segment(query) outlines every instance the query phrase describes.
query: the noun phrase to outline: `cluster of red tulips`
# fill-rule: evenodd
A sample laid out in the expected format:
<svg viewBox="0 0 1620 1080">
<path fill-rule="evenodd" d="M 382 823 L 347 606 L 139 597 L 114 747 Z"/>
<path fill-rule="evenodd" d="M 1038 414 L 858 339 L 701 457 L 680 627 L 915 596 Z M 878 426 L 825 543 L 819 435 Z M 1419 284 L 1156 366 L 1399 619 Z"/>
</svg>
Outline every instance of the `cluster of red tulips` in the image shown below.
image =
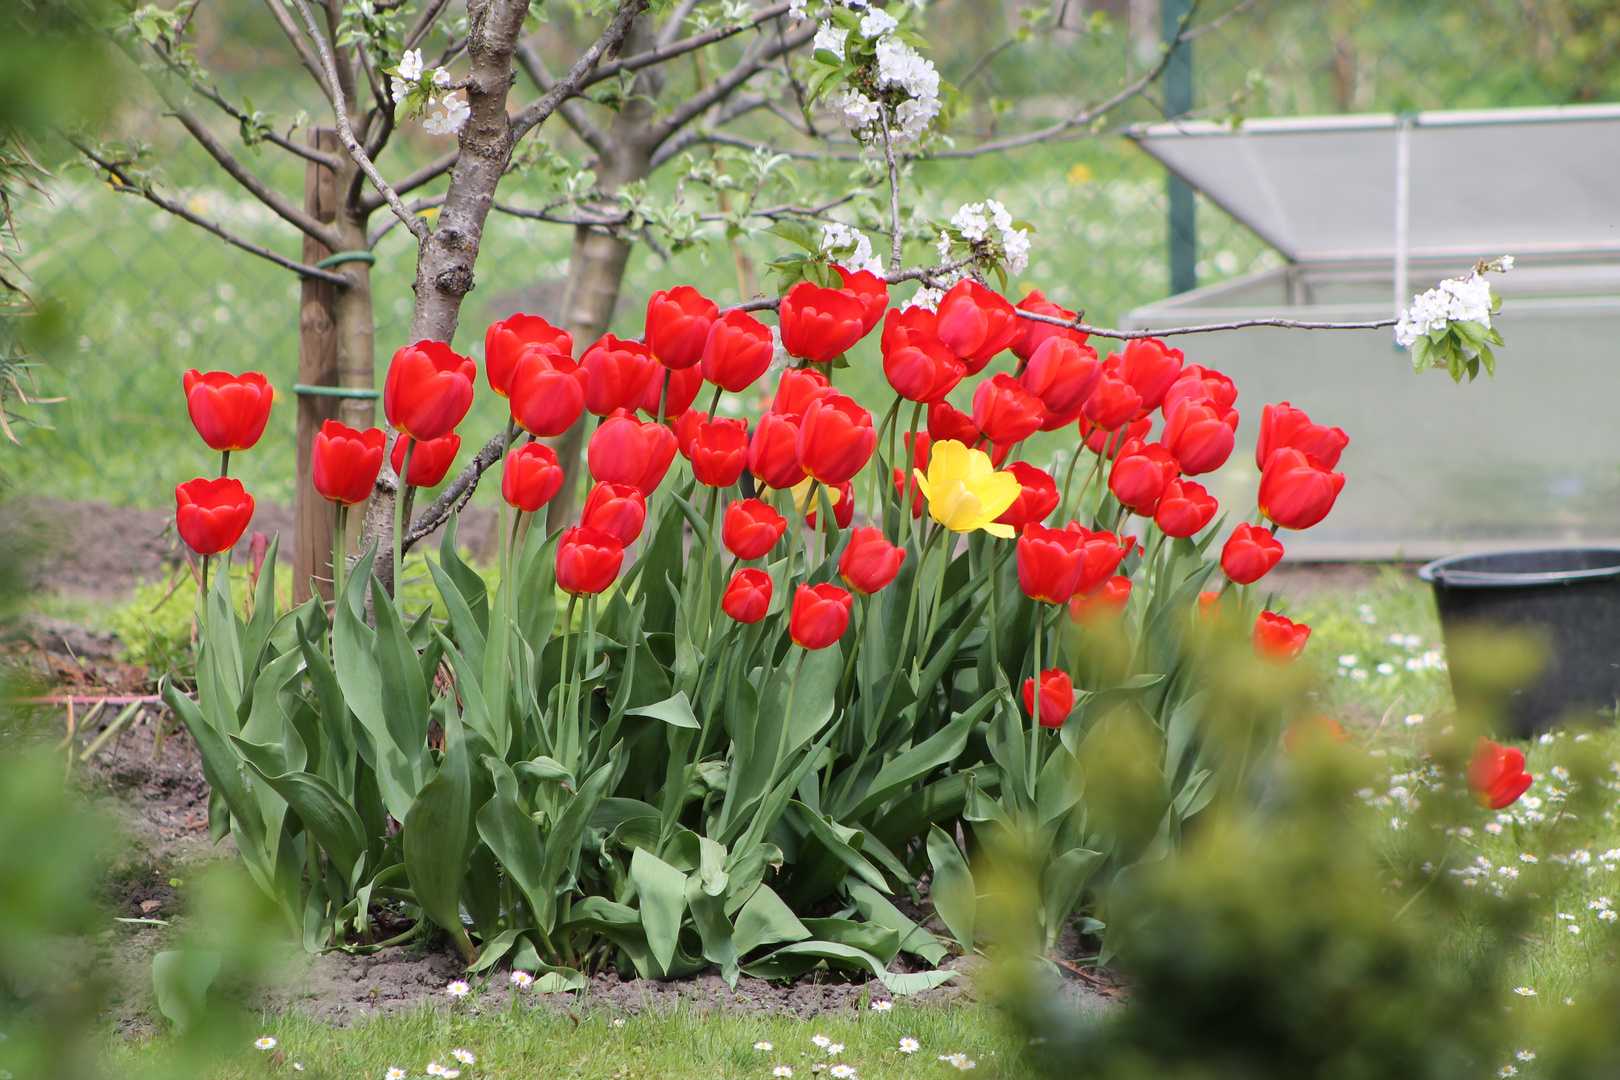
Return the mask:
<svg viewBox="0 0 1620 1080">
<path fill-rule="evenodd" d="M 201 373 L 190 369 L 182 379 L 190 419 L 206 445 L 222 454 L 220 476 L 213 479 L 199 477 L 176 485 L 176 529 L 186 544 L 203 557 L 228 551 L 237 543 L 253 517 L 256 502 L 239 481 L 228 477 L 229 453 L 251 449 L 260 439 L 267 425 L 275 394 L 262 374 L 251 372 L 238 376 L 222 372 Z"/>
</svg>

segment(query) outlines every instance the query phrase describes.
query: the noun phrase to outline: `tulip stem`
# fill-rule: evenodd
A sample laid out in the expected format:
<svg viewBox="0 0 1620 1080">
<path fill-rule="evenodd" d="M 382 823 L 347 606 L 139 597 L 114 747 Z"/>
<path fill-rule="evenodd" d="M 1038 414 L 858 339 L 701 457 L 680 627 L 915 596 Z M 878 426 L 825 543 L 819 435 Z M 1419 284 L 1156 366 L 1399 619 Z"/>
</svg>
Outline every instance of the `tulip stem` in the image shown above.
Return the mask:
<svg viewBox="0 0 1620 1080">
<path fill-rule="evenodd" d="M 902 493 L 900 521 L 902 527 L 910 531 L 905 521 L 906 516 L 912 512 L 913 492 L 915 484 L 917 429 L 922 414 L 923 404 L 918 401 L 914 406 L 910 425 L 911 443 L 905 454 L 904 476 L 905 482 Z M 920 550 L 922 543 L 922 537 L 918 534 L 917 539 Z"/>
<path fill-rule="evenodd" d="M 336 507 L 331 565 L 334 602 L 341 602 L 343 579 L 346 562 L 346 532 L 348 507 L 340 504 Z"/>
<path fill-rule="evenodd" d="M 393 562 L 393 595 L 397 603 L 402 599 L 402 580 L 404 508 L 410 488 L 407 480 L 415 447 L 415 439 L 407 435 L 401 435 L 407 442 L 396 490 L 396 497 L 394 505 Z"/>
<path fill-rule="evenodd" d="M 1030 741 L 1027 783 L 1029 793 L 1033 798 L 1038 765 L 1039 736 L 1041 715 L 1043 710 L 1041 657 L 1044 632 L 1041 601 L 1035 601 L 1034 606 L 1033 662 L 1034 668 L 1032 703 L 1030 710 L 1031 718 Z"/>
<path fill-rule="evenodd" d="M 201 568 L 200 581 L 201 595 L 200 610 L 204 619 L 206 615 L 208 588 L 208 576 L 210 556 L 205 554 L 201 556 Z"/>
<path fill-rule="evenodd" d="M 558 708 L 557 725 L 561 722 L 561 714 L 568 706 L 568 701 L 571 691 L 572 677 L 568 657 L 574 610 L 578 599 L 578 594 L 570 593 L 563 623 L 561 653 L 559 664 L 557 691 L 558 691 Z"/>
<path fill-rule="evenodd" d="M 714 420 L 723 389 L 720 385 L 716 385 L 710 401 L 708 410 L 710 422 Z"/>
<path fill-rule="evenodd" d="M 952 543 L 948 537 L 941 547 L 940 557 L 941 563 L 938 577 L 932 599 L 926 634 L 922 640 L 923 652 L 931 645 L 935 634 L 938 611 L 950 559 Z M 933 536 L 939 536 L 949 532 L 942 524 Z M 930 537 L 925 547 L 931 545 L 934 537 Z"/>
<path fill-rule="evenodd" d="M 988 592 L 989 614 L 988 633 L 992 662 L 992 675 L 994 680 L 1000 671 L 998 646 L 996 597 L 997 591 L 997 566 L 999 559 L 999 547 L 992 536 L 988 576 Z"/>
<path fill-rule="evenodd" d="M 714 536 L 718 528 L 716 513 L 718 505 L 719 488 L 710 487 L 705 519 L 707 526 L 702 556 L 703 560 L 700 582 L 700 602 L 708 616 L 709 630 L 713 625 L 715 604 L 710 600 L 710 569 Z"/>
<path fill-rule="evenodd" d="M 224 478 L 228 476 L 228 469 L 230 454 L 230 450 L 225 450 L 221 452 L 221 468 L 220 477 Z"/>
<path fill-rule="evenodd" d="M 507 546 L 506 516 L 510 506 L 503 497 L 500 507 L 500 517 L 498 539 L 502 546 L 498 554 L 499 562 L 498 567 L 501 580 L 501 588 L 504 593 L 510 580 L 509 552 Z M 507 467 L 507 461 L 516 433 L 516 423 L 510 419 L 504 427 L 501 457 L 503 469 Z"/>
<path fill-rule="evenodd" d="M 656 420 L 659 425 L 664 425 L 665 419 L 671 373 L 667 367 L 662 369 L 660 397 Z"/>
</svg>

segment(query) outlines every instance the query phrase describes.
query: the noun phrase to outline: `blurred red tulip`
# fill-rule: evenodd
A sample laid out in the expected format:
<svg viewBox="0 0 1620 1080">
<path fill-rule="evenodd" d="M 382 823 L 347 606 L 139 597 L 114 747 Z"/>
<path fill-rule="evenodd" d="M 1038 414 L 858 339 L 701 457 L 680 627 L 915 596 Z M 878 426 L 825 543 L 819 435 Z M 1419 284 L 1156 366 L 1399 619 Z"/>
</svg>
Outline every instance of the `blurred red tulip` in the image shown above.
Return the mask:
<svg viewBox="0 0 1620 1080">
<path fill-rule="evenodd" d="M 509 453 L 503 465 L 501 492 L 506 502 L 521 512 L 534 513 L 551 500 L 562 487 L 564 474 L 553 449 L 538 442 L 531 442 L 515 448 Z"/>
<path fill-rule="evenodd" d="M 768 573 L 758 568 L 742 568 L 734 574 L 721 599 L 721 609 L 732 619 L 743 624 L 754 624 L 763 619 L 768 612 L 774 585 Z"/>
<path fill-rule="evenodd" d="M 646 501 L 640 489 L 632 485 L 608 483 L 598 483 L 590 489 L 581 512 L 581 525 L 600 530 L 614 537 L 624 546 L 628 546 L 640 536 L 646 520 Z"/>
<path fill-rule="evenodd" d="M 1467 772 L 1468 786 L 1476 801 L 1491 810 L 1501 810 L 1518 800 L 1533 783 L 1533 778 L 1525 769 L 1525 759 L 1521 750 L 1504 746 L 1482 736 L 1478 742 Z"/>
<path fill-rule="evenodd" d="M 731 393 L 741 393 L 766 373 L 774 354 L 775 347 L 769 327 L 745 312 L 734 310 L 726 313 L 713 323 L 705 347 L 701 365 L 701 373 L 705 379 Z"/>
<path fill-rule="evenodd" d="M 1308 718 L 1297 720 L 1286 729 L 1284 735 L 1284 744 L 1287 751 L 1292 754 L 1297 753 L 1313 740 L 1329 740 L 1333 742 L 1343 742 L 1349 740 L 1349 734 L 1339 723 L 1324 715 L 1318 714 Z"/>
<path fill-rule="evenodd" d="M 453 433 L 437 439 L 415 442 L 411 450 L 409 474 L 405 479 L 409 486 L 434 487 L 442 483 L 462 445 L 460 435 Z M 390 464 L 397 475 L 404 466 L 408 436 L 402 435 L 396 438 L 390 453 Z"/>
<path fill-rule="evenodd" d="M 220 371 L 202 373 L 194 369 L 183 375 L 183 388 L 191 421 L 207 446 L 216 451 L 240 451 L 252 448 L 263 434 L 273 404 L 274 392 L 263 375 L 257 372 L 246 372 L 239 376 Z"/>
<path fill-rule="evenodd" d="M 508 384 L 511 417 L 520 428 L 534 436 L 544 438 L 564 434 L 579 418 L 585 406 L 588 373 L 565 354 L 537 345 L 529 345 L 520 352 Z"/>
<path fill-rule="evenodd" d="M 1344 474 L 1329 471 L 1316 456 L 1290 447 L 1272 451 L 1260 480 L 1258 500 L 1262 514 L 1280 527 L 1300 530 L 1320 522 L 1331 509 L 1345 482 Z"/>
<path fill-rule="evenodd" d="M 382 464 L 386 437 L 382 430 L 375 428 L 362 432 L 346 426 L 335 420 L 326 420 L 314 438 L 312 452 L 312 484 L 322 497 L 343 506 L 357 505 L 369 498 Z"/>
<path fill-rule="evenodd" d="M 183 541 L 200 555 L 219 554 L 233 547 L 246 529 L 254 514 L 255 500 L 235 478 L 197 478 L 176 486 L 176 528 Z"/>
<path fill-rule="evenodd" d="M 1269 611 L 1263 611 L 1257 618 L 1252 634 L 1252 644 L 1255 655 L 1264 663 L 1277 667 L 1285 667 L 1293 663 L 1301 653 L 1311 633 L 1310 627 Z"/>
<path fill-rule="evenodd" d="M 473 398 L 477 366 L 470 358 L 457 355 L 446 343 L 424 340 L 400 349 L 395 353 L 386 376 L 382 398 L 386 417 L 395 429 L 423 442 L 434 440 L 450 433 L 465 417 Z"/>
<path fill-rule="evenodd" d="M 852 595 L 847 591 L 829 583 L 812 586 L 801 584 L 796 590 L 789 620 L 790 636 L 795 643 L 808 650 L 818 650 L 835 644 L 847 629 L 852 607 Z"/>
<path fill-rule="evenodd" d="M 785 518 L 773 508 L 757 499 L 735 500 L 726 509 L 722 524 L 722 541 L 727 550 L 739 559 L 752 560 L 765 556 L 785 534 L 787 524 Z"/>
<path fill-rule="evenodd" d="M 701 361 L 713 323 L 719 318 L 718 306 L 693 288 L 685 285 L 655 292 L 648 301 L 645 325 L 645 341 L 653 357 L 665 367 L 675 371 L 694 367 Z"/>
<path fill-rule="evenodd" d="M 1070 528 L 1078 528 L 1083 538 L 1082 545 L 1084 561 L 1075 591 L 1079 595 L 1088 596 L 1099 590 L 1115 573 L 1134 545 L 1135 537 L 1130 538 L 1123 545 L 1113 533 L 1106 531 L 1092 532 L 1071 524 Z"/>
<path fill-rule="evenodd" d="M 1132 588 L 1131 578 L 1116 575 L 1105 582 L 1094 592 L 1089 595 L 1075 595 L 1070 603 L 1070 616 L 1076 622 L 1087 627 L 1096 627 L 1108 624 L 1118 619 L 1128 604 Z"/>
<path fill-rule="evenodd" d="M 709 422 L 710 418 L 707 413 L 690 408 L 676 419 L 673 430 L 676 436 L 678 449 L 681 455 L 690 461 L 692 450 L 692 446 L 697 434 L 698 428 L 701 424 Z"/>
<path fill-rule="evenodd" d="M 1280 560 L 1284 553 L 1283 547 L 1266 528 L 1245 523 L 1237 525 L 1223 547 L 1220 560 L 1223 573 L 1236 584 L 1245 585 L 1253 583 L 1270 571 Z"/>
<path fill-rule="evenodd" d="M 638 342 L 622 340 L 608 333 L 589 347 L 580 361 L 580 366 L 588 375 L 585 387 L 585 408 L 597 416 L 607 416 L 620 409 L 634 409 L 640 404 L 658 366 L 647 346 Z"/>
<path fill-rule="evenodd" d="M 601 593 L 614 583 L 622 566 L 623 546 L 616 537 L 593 528 L 577 526 L 564 530 L 558 544 L 556 558 L 556 579 L 558 587 L 574 595 L 592 595 Z"/>
<path fill-rule="evenodd" d="M 779 319 L 783 347 L 792 355 L 817 363 L 827 363 L 854 346 L 865 334 L 865 309 L 862 300 L 852 293 L 841 289 L 826 289 L 807 281 L 802 281 L 792 287 L 781 301 Z"/>
<path fill-rule="evenodd" d="M 1039 713 L 1038 721 L 1041 726 L 1054 729 L 1062 727 L 1074 705 L 1074 693 L 1071 679 L 1067 673 L 1058 669 L 1048 669 L 1041 672 Z M 1025 710 L 1030 716 L 1035 716 L 1035 679 L 1026 678 L 1023 685 L 1022 694 Z"/>
<path fill-rule="evenodd" d="M 1178 538 L 1191 537 L 1208 525 L 1218 510 L 1218 502 L 1199 484 L 1190 480 L 1176 479 L 1167 486 L 1155 509 L 1154 522 L 1168 536 Z"/>
<path fill-rule="evenodd" d="M 540 317 L 519 313 L 489 325 L 485 339 L 485 371 L 492 390 L 503 398 L 510 396 L 510 385 L 522 354 L 529 345 L 568 358 L 572 356 L 573 343 L 570 335 Z"/>
<path fill-rule="evenodd" d="M 1026 462 L 1019 461 L 1011 464 L 1007 470 L 1019 481 L 1021 491 L 1014 503 L 995 521 L 1021 531 L 1026 524 L 1040 524 L 1057 508 L 1059 496 L 1055 480 L 1050 474 Z M 918 466 L 926 471 L 926 464 Z"/>
<path fill-rule="evenodd" d="M 668 420 L 680 417 L 690 409 L 703 385 L 701 371 L 696 366 L 677 370 L 655 370 L 653 377 L 649 380 L 640 404 L 641 411 L 651 419 L 658 419 L 661 404 L 664 419 Z"/>
</svg>

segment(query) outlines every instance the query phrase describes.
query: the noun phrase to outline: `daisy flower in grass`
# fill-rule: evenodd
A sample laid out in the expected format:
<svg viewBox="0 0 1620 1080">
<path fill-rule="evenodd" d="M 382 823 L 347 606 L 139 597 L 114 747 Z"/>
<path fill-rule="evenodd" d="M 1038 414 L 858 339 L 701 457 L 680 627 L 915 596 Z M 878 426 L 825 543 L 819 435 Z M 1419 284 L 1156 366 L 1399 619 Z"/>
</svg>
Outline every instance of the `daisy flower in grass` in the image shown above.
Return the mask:
<svg viewBox="0 0 1620 1080">
<path fill-rule="evenodd" d="M 404 1068 L 396 1067 L 389 1067 L 385 1073 L 385 1080 L 406 1080 L 408 1073 Z"/>
<path fill-rule="evenodd" d="M 614 1018 L 611 1022 L 611 1026 L 615 1028 L 620 1028 L 625 1026 L 626 1022 L 624 1018 Z"/>
<path fill-rule="evenodd" d="M 829 1055 L 836 1055 L 842 1053 L 845 1047 L 843 1043 L 832 1043 L 826 1047 L 826 1048 Z"/>
<path fill-rule="evenodd" d="M 904 1037 L 899 1040 L 898 1048 L 900 1052 L 907 1054 L 911 1054 L 920 1050 L 920 1043 L 917 1039 L 910 1037 Z"/>
<path fill-rule="evenodd" d="M 768 1051 L 775 1049 L 773 1043 L 762 1040 L 755 1043 L 753 1047 L 755 1050 Z"/>
<path fill-rule="evenodd" d="M 273 1049 L 278 1045 L 278 1041 L 275 1037 L 269 1036 L 265 1036 L 256 1040 L 254 1044 L 255 1048 L 262 1050 L 269 1050 Z"/>
<path fill-rule="evenodd" d="M 454 998 L 459 999 L 468 996 L 470 992 L 470 987 L 469 983 L 463 980 L 453 980 L 445 988 L 445 993 Z"/>
<path fill-rule="evenodd" d="M 513 970 L 510 975 L 510 981 L 512 985 L 520 989 L 526 989 L 532 986 L 535 980 L 533 974 L 529 972 L 521 970 Z"/>
<path fill-rule="evenodd" d="M 870 1009 L 875 1012 L 886 1012 L 892 1010 L 893 1006 L 893 1002 L 888 1000 L 876 1000 L 871 1002 Z"/>
<path fill-rule="evenodd" d="M 831 1044 L 831 1039 L 823 1034 L 817 1033 L 811 1037 L 811 1042 L 819 1048 L 828 1048 Z"/>
<path fill-rule="evenodd" d="M 836 1064 L 831 1067 L 829 1071 L 831 1076 L 840 1080 L 850 1080 L 855 1077 L 856 1071 L 854 1067 L 847 1064 Z"/>
<path fill-rule="evenodd" d="M 474 1053 L 462 1048 L 457 1048 L 452 1051 L 452 1055 L 460 1064 L 471 1065 L 476 1061 Z"/>
<path fill-rule="evenodd" d="M 793 1070 L 791 1066 L 783 1065 L 779 1065 L 774 1068 L 772 1074 L 774 1077 L 785 1078 L 791 1078 L 793 1075 Z"/>
<path fill-rule="evenodd" d="M 1513 993 L 1517 995 L 1527 997 L 1536 996 L 1537 992 L 1533 989 L 1525 986 L 1522 986 L 1513 988 Z"/>
</svg>

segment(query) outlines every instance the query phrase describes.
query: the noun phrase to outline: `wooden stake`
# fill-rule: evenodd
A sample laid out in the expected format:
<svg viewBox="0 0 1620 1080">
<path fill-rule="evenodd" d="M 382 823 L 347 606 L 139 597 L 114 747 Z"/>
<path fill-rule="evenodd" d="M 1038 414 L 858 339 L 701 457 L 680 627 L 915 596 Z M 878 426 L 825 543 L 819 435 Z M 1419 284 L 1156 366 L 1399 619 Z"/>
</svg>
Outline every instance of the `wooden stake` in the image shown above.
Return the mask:
<svg viewBox="0 0 1620 1080">
<path fill-rule="evenodd" d="M 313 441 L 325 420 L 337 418 L 341 398 L 299 394 L 297 402 L 297 472 L 295 490 L 295 534 L 293 604 L 300 604 L 310 598 L 310 580 L 315 577 L 323 599 L 332 599 L 331 580 L 332 542 L 336 509 L 314 489 L 311 474 Z M 301 293 L 298 383 L 314 386 L 334 386 L 339 384 L 335 310 L 337 289 L 333 284 L 312 278 L 303 280 Z M 337 204 L 334 173 L 314 162 L 306 162 L 305 210 L 324 223 L 335 220 Z M 337 134 L 328 128 L 311 131 L 310 145 L 330 153 L 338 150 Z M 306 235 L 302 255 L 305 264 L 313 264 L 333 253 Z"/>
</svg>

